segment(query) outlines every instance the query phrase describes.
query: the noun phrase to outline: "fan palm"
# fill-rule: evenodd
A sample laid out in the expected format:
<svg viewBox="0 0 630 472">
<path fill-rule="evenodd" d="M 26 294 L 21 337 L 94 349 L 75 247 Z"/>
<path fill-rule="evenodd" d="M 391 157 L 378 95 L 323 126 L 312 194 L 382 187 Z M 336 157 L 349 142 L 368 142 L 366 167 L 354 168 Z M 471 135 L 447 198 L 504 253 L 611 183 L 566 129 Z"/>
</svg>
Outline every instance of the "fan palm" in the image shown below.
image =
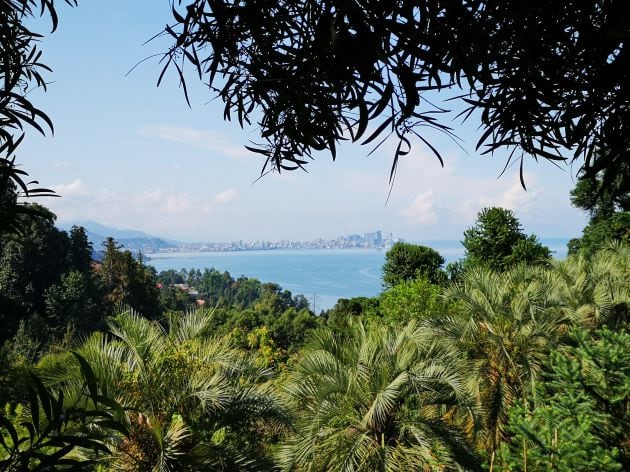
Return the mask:
<svg viewBox="0 0 630 472">
<path fill-rule="evenodd" d="M 284 470 L 341 471 L 404 471 L 451 470 L 457 466 L 470 470 L 479 470 L 477 459 L 468 447 L 464 426 L 473 420 L 469 407 L 470 391 L 462 372 L 468 369 L 455 352 L 436 344 L 412 322 L 401 329 L 384 326 L 370 326 L 369 331 L 361 322 L 352 324 L 348 332 L 340 333 L 325 329 L 316 332 L 292 372 L 286 390 L 298 416 L 296 431 L 279 454 Z"/>
<path fill-rule="evenodd" d="M 467 272 L 460 282 L 446 289 L 444 296 L 456 302 L 457 309 L 452 313 L 430 319 L 427 323 L 438 338 L 449 340 L 465 352 L 475 364 L 479 379 L 479 400 L 484 414 L 485 448 L 491 452 L 491 469 L 495 451 L 504 436 L 503 430 L 509 409 L 517 398 L 525 399 L 539 376 L 550 351 L 568 328 L 568 319 L 554 297 L 549 271 L 542 268 L 519 266 L 500 274 L 487 269 L 478 268 Z"/>
<path fill-rule="evenodd" d="M 130 434 L 117 442 L 117 453 L 111 463 L 112 469 L 163 471 L 197 469 L 201 467 L 219 470 L 237 467 L 241 470 L 269 469 L 270 463 L 265 459 L 255 427 L 266 424 L 282 424 L 286 421 L 283 408 L 266 379 L 268 372 L 258 368 L 225 340 L 208 337 L 204 334 L 210 324 L 211 314 L 200 310 L 171 321 L 168 329 L 133 312 L 124 312 L 110 322 L 110 335 L 98 333 L 91 336 L 78 351 L 90 364 L 102 388 L 126 407 Z M 66 386 L 67 398 L 71 398 L 76 386 L 76 370 L 61 359 L 49 359 L 42 370 L 50 382 Z M 238 436 L 239 444 L 233 443 Z"/>
<path fill-rule="evenodd" d="M 591 256 L 581 253 L 575 254 L 562 261 L 557 262 L 554 267 L 556 294 L 560 303 L 565 307 L 568 315 L 581 325 L 591 328 L 604 325 L 620 328 L 628 323 L 628 307 L 630 303 L 630 247 L 619 242 L 613 242 Z"/>
</svg>

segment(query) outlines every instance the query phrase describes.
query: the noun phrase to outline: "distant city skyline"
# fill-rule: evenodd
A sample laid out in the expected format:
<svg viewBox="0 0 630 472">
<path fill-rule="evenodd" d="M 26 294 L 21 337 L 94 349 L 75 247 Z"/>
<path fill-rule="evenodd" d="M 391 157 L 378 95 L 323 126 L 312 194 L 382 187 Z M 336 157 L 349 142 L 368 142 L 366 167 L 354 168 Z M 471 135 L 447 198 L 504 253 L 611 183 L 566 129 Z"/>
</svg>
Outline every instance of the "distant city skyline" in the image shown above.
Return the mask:
<svg viewBox="0 0 630 472">
<path fill-rule="evenodd" d="M 217 242 L 184 243 L 172 249 L 186 251 L 214 251 L 223 252 L 245 250 L 297 249 L 348 249 L 353 248 L 388 249 L 396 242 L 402 240 L 399 238 L 395 240 L 390 232 L 387 237 L 383 238 L 381 229 L 371 232 L 360 234 L 341 235 L 335 238 L 331 239 L 316 238 L 308 240 L 299 241 L 286 239 L 268 240 L 260 240 L 250 241 L 244 240 Z M 167 253 L 170 248 L 164 249 Z"/>
<path fill-rule="evenodd" d="M 43 62 L 53 68 L 47 93 L 35 89 L 30 98 L 50 116 L 55 126 L 55 134 L 44 138 L 29 130 L 16 160 L 41 186 L 54 188 L 62 197 L 40 200 L 58 215 L 60 223 L 91 219 L 114 227 L 131 228 L 182 241 L 213 241 L 333 238 L 340 234 L 362 233 L 367 228 L 384 228 L 407 240 L 457 240 L 474 222 L 478 211 L 487 206 L 500 206 L 514 210 L 526 232 L 543 237 L 578 237 L 588 217 L 570 206 L 569 196 L 577 169 L 526 159 L 524 177 L 529 190 L 522 190 L 518 166 L 509 166 L 500 178 L 508 155 L 483 156 L 474 149 L 478 137 L 476 117 L 463 125 L 455 119 L 451 124 L 460 142 L 426 128 L 424 136 L 443 153 L 445 168 L 421 142 L 415 142 L 411 152 L 400 159 L 393 188 L 389 180 L 395 143 L 389 141 L 372 153 L 370 146 L 341 145 L 335 162 L 327 155 L 320 155 L 302 171 L 269 174 L 257 181 L 264 162 L 243 147 L 259 138 L 256 125 L 241 130 L 236 123 L 223 123 L 223 105 L 191 76 L 188 86 L 192 106 L 188 107 L 176 78 L 168 74 L 159 90 L 154 86 L 160 71 L 159 56 L 140 64 L 127 74 L 140 60 L 164 51 L 168 44 L 163 36 L 143 45 L 171 19 L 168 0 L 93 0 L 72 8 L 59 4 L 59 29 L 50 36 L 47 22 L 33 21 L 33 28 L 45 34 L 41 44 Z"/>
<path fill-rule="evenodd" d="M 95 250 L 99 251 L 109 236 L 125 248 L 133 251 L 154 252 L 203 252 L 207 251 L 218 252 L 225 252 L 247 250 L 294 249 L 334 249 L 357 248 L 370 248 L 387 249 L 403 238 L 394 238 L 391 232 L 383 236 L 383 231 L 379 229 L 369 232 L 341 235 L 331 239 L 316 237 L 305 240 L 292 240 L 284 238 L 269 240 L 250 240 L 236 239 L 229 241 L 201 241 L 191 242 L 171 240 L 156 234 L 149 234 L 129 228 L 112 228 L 93 221 L 78 222 L 58 225 L 61 230 L 70 230 L 72 226 L 82 226 L 86 231 L 87 235 Z"/>
<path fill-rule="evenodd" d="M 149 234 L 128 228 L 124 229 L 108 227 L 93 221 L 74 222 L 73 225 L 83 226 L 87 230 L 88 239 L 92 242 L 95 252 L 102 251 L 106 238 L 113 237 L 118 244 L 136 254 L 140 252 L 147 254 L 170 253 L 238 252 L 243 251 L 333 249 L 377 249 L 388 250 L 395 242 L 406 242 L 433 247 L 447 245 L 451 252 L 453 245 L 460 247 L 460 252 L 464 250 L 461 244 L 463 237 L 455 239 L 435 239 L 409 240 L 379 229 L 369 232 L 340 235 L 330 239 L 315 237 L 302 240 L 294 240 L 282 238 L 268 240 L 260 239 L 251 240 L 237 239 L 222 241 L 198 241 L 192 242 L 180 241 L 163 238 L 157 234 Z M 566 246 L 570 237 L 542 237 L 540 242 L 551 247 L 561 247 L 560 253 L 566 256 Z M 58 225 L 60 229 L 69 230 L 71 225 Z"/>
</svg>

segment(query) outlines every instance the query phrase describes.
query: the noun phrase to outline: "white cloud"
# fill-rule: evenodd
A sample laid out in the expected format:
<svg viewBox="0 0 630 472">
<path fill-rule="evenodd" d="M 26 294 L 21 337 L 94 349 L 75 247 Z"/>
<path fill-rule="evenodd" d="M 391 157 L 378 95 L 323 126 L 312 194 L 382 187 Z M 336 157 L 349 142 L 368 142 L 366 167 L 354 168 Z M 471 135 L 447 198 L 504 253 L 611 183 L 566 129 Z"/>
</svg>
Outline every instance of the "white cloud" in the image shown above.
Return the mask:
<svg viewBox="0 0 630 472">
<path fill-rule="evenodd" d="M 511 182 L 513 183 L 501 194 L 498 200 L 498 206 L 517 211 L 517 210 L 521 213 L 528 213 L 532 211 L 532 205 L 538 197 L 538 191 L 534 190 L 537 182 L 536 176 L 527 172 L 524 176 L 527 183 L 531 186 L 532 190 L 526 191 L 521 185 L 520 180 Z"/>
<path fill-rule="evenodd" d="M 140 132 L 143 136 L 152 137 L 167 141 L 188 145 L 206 150 L 211 150 L 230 157 L 239 158 L 252 154 L 243 147 L 232 144 L 225 136 L 220 133 L 209 130 L 201 130 L 187 127 L 183 127 L 162 125 L 152 125 L 141 128 Z"/>
<path fill-rule="evenodd" d="M 138 229 L 154 234 L 185 240 L 215 240 L 277 238 L 309 239 L 324 236 L 365 232 L 379 229 L 409 240 L 455 239 L 461 237 L 462 231 L 473 224 L 480 209 L 487 206 L 500 206 L 513 209 L 528 233 L 570 235 L 574 232 L 564 228 L 578 227 L 568 202 L 568 192 L 536 170 L 536 175 L 526 175 L 527 192 L 521 188 L 517 172 L 497 178 L 469 165 L 464 158 L 452 157 L 451 161 L 458 165 L 442 169 L 432 156 L 417 151 L 412 158 L 402 159 L 391 195 L 387 202 L 391 156 L 373 154 L 369 159 L 349 153 L 334 163 L 324 157 L 310 167 L 308 172 L 285 172 L 268 176 L 251 185 L 247 178 L 234 178 L 230 172 L 242 171 L 243 161 L 225 160 L 220 169 L 201 180 L 201 167 L 172 163 L 150 182 L 140 183 L 130 178 L 106 180 L 101 176 L 82 176 L 83 181 L 71 176 L 54 188 L 67 198 L 41 200 L 58 214 L 60 220 L 73 221 L 91 219 L 114 226 Z M 182 165 L 181 173 L 168 175 L 172 165 Z M 271 206 L 279 211 L 270 212 Z"/>
<path fill-rule="evenodd" d="M 212 196 L 206 196 L 178 191 L 173 188 L 148 189 L 142 190 L 116 191 L 106 188 L 93 188 L 86 186 L 80 179 L 52 187 L 64 198 L 38 199 L 57 214 L 60 221 L 94 220 L 113 226 L 144 230 L 158 235 L 184 237 L 188 231 L 194 229 L 205 233 L 212 231 L 212 223 L 223 213 L 222 206 L 238 198 L 239 194 L 234 190 L 227 190 Z"/>
<path fill-rule="evenodd" d="M 436 224 L 438 220 L 435 205 L 435 198 L 433 190 L 428 191 L 416 196 L 411 205 L 400 210 L 400 214 L 406 218 L 411 223 L 417 225 L 432 225 Z"/>
<path fill-rule="evenodd" d="M 59 195 L 69 197 L 80 196 L 88 194 L 89 192 L 88 188 L 84 185 L 81 179 L 77 179 L 69 183 L 55 185 L 51 188 Z"/>
<path fill-rule="evenodd" d="M 512 210 L 520 217 L 531 215 L 541 208 L 540 193 L 536 188 L 537 179 L 534 174 L 526 173 L 525 178 L 530 187 L 527 191 L 523 188 L 517 175 L 510 180 L 506 179 L 502 181 L 485 182 L 481 179 L 471 180 L 477 185 L 476 193 L 469 188 L 464 197 L 453 209 L 452 215 L 455 220 L 460 219 L 473 221 L 480 210 L 485 207 L 500 207 Z"/>
<path fill-rule="evenodd" d="M 239 197 L 239 193 L 234 189 L 230 189 L 216 195 L 213 199 L 213 202 L 219 204 L 225 204 L 233 201 Z"/>
</svg>

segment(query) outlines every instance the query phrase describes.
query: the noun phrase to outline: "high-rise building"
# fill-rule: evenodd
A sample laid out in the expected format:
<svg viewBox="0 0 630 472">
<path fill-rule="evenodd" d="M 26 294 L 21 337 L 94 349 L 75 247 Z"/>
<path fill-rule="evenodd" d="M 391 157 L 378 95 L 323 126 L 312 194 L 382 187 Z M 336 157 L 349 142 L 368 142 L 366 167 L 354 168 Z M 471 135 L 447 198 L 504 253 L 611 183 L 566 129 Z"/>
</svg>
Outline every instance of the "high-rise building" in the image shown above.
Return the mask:
<svg viewBox="0 0 630 472">
<path fill-rule="evenodd" d="M 381 230 L 377 230 L 375 234 L 374 241 L 374 246 L 377 247 L 382 247 L 383 243 L 382 233 Z"/>
</svg>

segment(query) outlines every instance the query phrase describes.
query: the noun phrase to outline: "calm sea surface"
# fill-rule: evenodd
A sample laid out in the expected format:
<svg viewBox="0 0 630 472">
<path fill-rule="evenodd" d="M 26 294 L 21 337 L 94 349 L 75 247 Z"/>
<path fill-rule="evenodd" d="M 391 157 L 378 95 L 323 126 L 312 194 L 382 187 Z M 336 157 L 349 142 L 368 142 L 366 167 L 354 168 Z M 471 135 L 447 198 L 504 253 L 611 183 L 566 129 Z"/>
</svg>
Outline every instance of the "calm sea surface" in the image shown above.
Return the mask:
<svg viewBox="0 0 630 472">
<path fill-rule="evenodd" d="M 381 273 L 386 251 L 373 249 L 318 249 L 314 250 L 269 250 L 265 251 L 161 253 L 149 254 L 150 260 L 148 264 L 154 266 L 157 271 L 167 270 L 216 268 L 221 271 L 228 271 L 235 279 L 241 275 L 258 279 L 264 282 L 274 282 L 296 294 L 303 293 L 309 300 L 312 308 L 318 311 L 332 307 L 339 298 L 347 298 L 361 296 L 375 296 L 381 292 Z M 463 257 L 464 250 L 459 241 L 429 241 L 421 243 L 433 247 L 450 263 Z M 553 251 L 556 258 L 566 258 L 566 239 L 543 239 L 542 243 L 546 245 Z"/>
</svg>

